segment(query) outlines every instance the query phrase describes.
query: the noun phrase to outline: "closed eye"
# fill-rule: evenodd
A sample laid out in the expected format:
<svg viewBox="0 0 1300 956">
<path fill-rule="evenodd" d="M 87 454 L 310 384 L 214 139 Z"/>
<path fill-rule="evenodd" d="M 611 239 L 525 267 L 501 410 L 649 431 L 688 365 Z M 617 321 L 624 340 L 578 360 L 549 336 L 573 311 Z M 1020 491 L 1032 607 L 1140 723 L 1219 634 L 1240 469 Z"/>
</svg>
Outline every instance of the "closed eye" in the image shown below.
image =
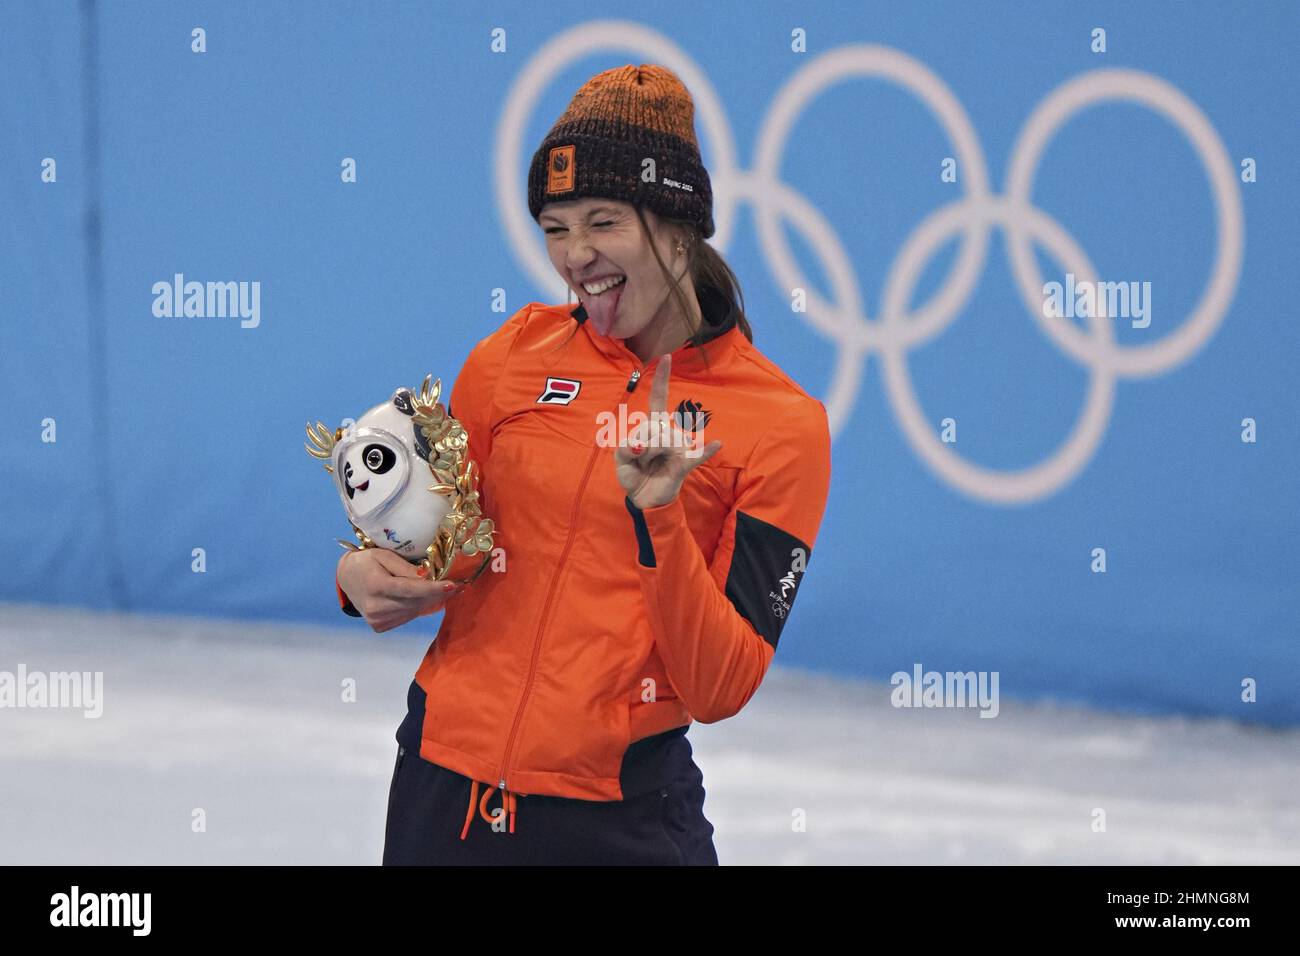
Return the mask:
<svg viewBox="0 0 1300 956">
<path fill-rule="evenodd" d="M 546 235 L 556 234 L 560 232 L 567 231 L 564 227 L 550 227 L 543 230 Z M 594 223 L 594 225 L 600 227 L 611 226 L 615 224 L 614 221 L 605 221 Z"/>
</svg>

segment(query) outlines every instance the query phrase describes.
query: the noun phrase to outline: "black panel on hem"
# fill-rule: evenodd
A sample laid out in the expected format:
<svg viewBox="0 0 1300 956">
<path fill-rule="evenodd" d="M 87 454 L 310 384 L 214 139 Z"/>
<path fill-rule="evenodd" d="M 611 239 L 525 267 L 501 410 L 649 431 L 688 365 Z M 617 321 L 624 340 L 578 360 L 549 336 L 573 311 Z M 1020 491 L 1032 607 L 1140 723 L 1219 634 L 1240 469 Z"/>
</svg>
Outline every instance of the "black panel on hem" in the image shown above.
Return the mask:
<svg viewBox="0 0 1300 956">
<path fill-rule="evenodd" d="M 647 793 L 683 778 L 693 764 L 691 746 L 685 736 L 690 724 L 683 725 L 636 741 L 628 746 L 623 756 L 619 775 L 620 787 L 626 799 Z M 408 690 L 407 713 L 395 734 L 397 743 L 409 752 L 420 755 L 426 704 L 426 693 L 416 680 L 412 680 Z"/>
<path fill-rule="evenodd" d="M 421 746 L 423 722 L 425 717 L 426 693 L 414 678 L 408 689 L 408 700 L 407 713 L 399 727 L 396 734 L 396 741 L 407 750 L 418 754 Z"/>
<path fill-rule="evenodd" d="M 685 735 L 690 724 L 686 724 L 634 742 L 626 750 L 620 771 L 620 786 L 625 800 L 653 791 L 681 778 L 693 763 L 691 746 Z"/>
</svg>

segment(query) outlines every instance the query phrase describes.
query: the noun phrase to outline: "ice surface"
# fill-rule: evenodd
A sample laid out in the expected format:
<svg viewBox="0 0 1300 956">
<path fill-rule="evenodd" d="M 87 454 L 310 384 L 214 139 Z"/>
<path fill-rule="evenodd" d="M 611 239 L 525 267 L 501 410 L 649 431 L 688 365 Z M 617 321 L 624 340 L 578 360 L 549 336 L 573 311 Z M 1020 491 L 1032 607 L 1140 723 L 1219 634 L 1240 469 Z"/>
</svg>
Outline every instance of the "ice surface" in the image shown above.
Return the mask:
<svg viewBox="0 0 1300 956">
<path fill-rule="evenodd" d="M 386 799 L 408 684 L 437 626 L 433 616 L 380 636 L 352 618 L 331 629 L 103 613 L 11 604 L 0 606 L 0 671 L 103 671 L 104 714 L 96 720 L 69 709 L 0 709 L 0 863 L 73 864 L 374 864 L 380 860 Z M 776 667 L 742 714 L 714 725 L 695 725 L 689 732 L 708 792 L 705 808 L 723 864 L 919 863 L 1300 863 L 1300 731 L 1259 729 L 1222 721 L 1140 718 L 1003 699 L 996 719 L 980 718 L 974 709 L 895 709 L 886 683 L 848 682 Z M 1106 810 L 1106 832 L 1092 832 L 1093 808 Z M 193 809 L 205 811 L 207 832 L 191 832 Z M 356 681 L 356 703 L 342 701 L 346 679 Z"/>
</svg>

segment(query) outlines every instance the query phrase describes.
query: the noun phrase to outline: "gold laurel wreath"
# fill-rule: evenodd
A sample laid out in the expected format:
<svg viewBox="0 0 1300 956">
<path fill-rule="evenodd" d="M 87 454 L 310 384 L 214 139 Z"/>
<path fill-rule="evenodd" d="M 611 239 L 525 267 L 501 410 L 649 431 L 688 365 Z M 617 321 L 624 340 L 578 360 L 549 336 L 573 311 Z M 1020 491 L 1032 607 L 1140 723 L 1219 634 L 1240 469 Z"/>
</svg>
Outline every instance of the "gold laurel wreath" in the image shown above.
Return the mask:
<svg viewBox="0 0 1300 956">
<path fill-rule="evenodd" d="M 482 515 L 476 465 L 468 456 L 468 434 L 458 419 L 449 416 L 440 401 L 442 381 L 427 374 L 418 391 L 411 394 L 414 422 L 428 443 L 431 453 L 425 460 L 436 482 L 426 489 L 450 499 L 450 509 L 441 522 L 433 542 L 417 565 L 424 567 L 432 580 L 446 580 L 476 559 L 478 563 L 465 582 L 474 581 L 487 565 L 496 531 L 492 520 Z M 303 445 L 309 454 L 325 461 L 324 468 L 333 475 L 334 469 L 329 463 L 336 443 L 343 438 L 343 428 L 330 429 L 319 421 L 315 425 L 307 424 L 306 431 L 311 443 Z M 349 520 L 360 547 L 342 539 L 335 539 L 346 549 L 355 551 L 378 546 Z"/>
</svg>

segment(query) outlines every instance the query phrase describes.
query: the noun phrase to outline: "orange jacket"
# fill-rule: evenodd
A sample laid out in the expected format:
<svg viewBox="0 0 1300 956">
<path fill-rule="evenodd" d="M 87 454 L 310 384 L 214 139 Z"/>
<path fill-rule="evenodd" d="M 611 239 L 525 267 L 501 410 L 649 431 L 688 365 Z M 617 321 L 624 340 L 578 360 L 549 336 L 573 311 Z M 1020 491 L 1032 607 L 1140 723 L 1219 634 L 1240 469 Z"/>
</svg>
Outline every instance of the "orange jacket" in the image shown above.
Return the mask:
<svg viewBox="0 0 1300 956">
<path fill-rule="evenodd" d="M 505 571 L 488 570 L 447 605 L 440 628 L 414 678 L 425 697 L 419 756 L 475 780 L 500 790 L 514 828 L 515 796 L 541 794 L 600 801 L 621 800 L 619 764 L 631 743 L 696 720 L 708 724 L 734 715 L 747 703 L 765 677 L 817 535 L 828 491 L 831 445 L 825 408 L 753 346 L 735 324 L 700 347 L 685 346 L 673 352 L 668 408 L 694 413 L 705 442 L 720 438 L 722 449 L 691 472 L 674 502 L 641 511 L 630 504 L 614 472 L 613 448 L 599 441 L 600 413 L 646 412 L 657 358 L 644 366 L 622 341 L 589 331 L 582 308 L 531 302 L 473 348 L 454 385 L 448 409 L 468 431 L 470 455 L 480 468 L 483 512 L 494 520 L 505 557 Z M 340 587 L 340 606 L 356 615 Z M 727 308 L 710 297 L 706 310 Z"/>
</svg>

